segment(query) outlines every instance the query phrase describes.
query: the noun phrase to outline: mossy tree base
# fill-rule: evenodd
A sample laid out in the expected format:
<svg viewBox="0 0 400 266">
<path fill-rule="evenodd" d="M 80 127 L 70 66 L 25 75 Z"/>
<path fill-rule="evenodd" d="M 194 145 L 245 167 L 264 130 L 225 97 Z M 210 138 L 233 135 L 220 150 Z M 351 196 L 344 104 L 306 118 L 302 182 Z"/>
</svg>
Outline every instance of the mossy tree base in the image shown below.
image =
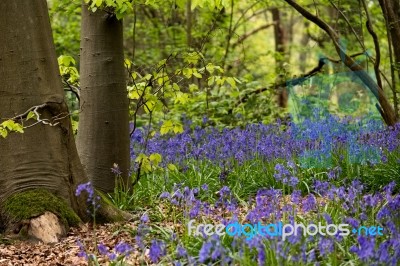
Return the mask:
<svg viewBox="0 0 400 266">
<path fill-rule="evenodd" d="M 63 199 L 59 198 L 48 191 L 44 189 L 34 189 L 12 195 L 7 199 L 2 206 L 1 210 L 0 221 L 4 228 L 0 228 L 0 231 L 6 232 L 7 235 L 11 235 L 16 238 L 30 240 L 39 240 L 43 242 L 58 242 L 53 239 L 61 237 L 68 231 L 69 227 L 75 227 L 82 223 L 81 219 L 77 215 L 68 205 Z M 96 222 L 101 223 L 125 221 L 133 219 L 133 215 L 129 213 L 119 210 L 107 201 L 103 200 L 100 203 L 100 207 L 96 212 Z M 53 237 L 47 237 L 43 238 L 37 236 L 42 235 L 40 231 L 52 231 Z"/>
<path fill-rule="evenodd" d="M 43 225 L 49 223 L 58 228 L 64 228 L 64 230 L 59 229 L 55 230 L 61 235 L 66 233 L 69 227 L 79 225 L 81 220 L 63 199 L 59 198 L 48 191 L 44 189 L 36 189 L 18 193 L 13 195 L 7 199 L 2 206 L 1 211 L 1 216 L 4 226 L 3 230 L 5 230 L 7 234 L 15 234 L 19 237 L 24 238 L 35 238 L 34 230 L 35 226 L 44 226 L 43 230 L 47 230 L 48 226 Z M 54 218 L 50 215 L 53 214 Z M 49 220 L 46 222 L 43 220 Z"/>
</svg>

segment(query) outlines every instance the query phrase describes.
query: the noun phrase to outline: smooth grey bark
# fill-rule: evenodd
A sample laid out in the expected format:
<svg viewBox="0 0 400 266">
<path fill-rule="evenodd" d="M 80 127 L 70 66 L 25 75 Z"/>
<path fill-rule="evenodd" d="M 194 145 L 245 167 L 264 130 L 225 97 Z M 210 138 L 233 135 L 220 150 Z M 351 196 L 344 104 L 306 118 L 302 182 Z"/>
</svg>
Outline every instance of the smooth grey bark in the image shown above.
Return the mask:
<svg viewBox="0 0 400 266">
<path fill-rule="evenodd" d="M 123 34 L 122 21 L 117 19 L 113 14 L 100 10 L 92 13 L 84 3 L 82 9 L 81 42 L 80 67 L 81 101 L 81 109 L 77 140 L 78 151 L 86 173 L 96 189 L 105 192 L 113 192 L 115 185 L 115 177 L 111 170 L 115 162 L 120 166 L 125 184 L 127 181 L 130 162 L 129 131 L 129 115 L 123 52 Z"/>
<path fill-rule="evenodd" d="M 77 153 L 67 106 L 64 100 L 64 94 L 53 41 L 46 0 L 32 0 L 26 1 L 2 0 L 0 6 L 0 37 L 0 119 L 11 118 L 24 113 L 33 106 L 44 105 L 44 107 L 38 110 L 42 118 L 50 119 L 61 114 L 66 114 L 57 126 L 38 124 L 25 130 L 24 134 L 14 133 L 10 134 L 4 139 L 0 137 L 0 205 L 12 194 L 36 188 L 43 188 L 65 199 L 69 204 L 82 218 L 86 215 L 84 205 L 80 204 L 74 193 L 77 185 L 87 181 Z"/>
</svg>

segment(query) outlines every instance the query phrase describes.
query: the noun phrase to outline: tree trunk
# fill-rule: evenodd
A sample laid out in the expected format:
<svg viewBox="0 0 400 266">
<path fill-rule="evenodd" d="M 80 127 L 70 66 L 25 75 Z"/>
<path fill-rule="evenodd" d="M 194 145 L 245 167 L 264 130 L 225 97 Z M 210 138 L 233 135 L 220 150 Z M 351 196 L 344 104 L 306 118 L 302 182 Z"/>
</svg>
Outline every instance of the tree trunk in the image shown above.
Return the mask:
<svg viewBox="0 0 400 266">
<path fill-rule="evenodd" d="M 115 162 L 119 165 L 125 183 L 127 181 L 130 162 L 129 133 L 129 115 L 125 76 L 123 46 L 123 33 L 122 22 L 113 15 L 101 10 L 94 12 L 89 11 L 87 5 L 83 4 L 82 9 L 81 44 L 80 67 L 81 99 L 81 109 L 77 141 L 79 154 L 86 173 L 96 189 L 105 192 L 113 192 L 115 185 L 115 177 L 111 170 Z"/>
<path fill-rule="evenodd" d="M 379 0 L 380 5 L 386 21 L 387 28 L 389 41 L 392 43 L 389 45 L 389 49 L 392 49 L 390 54 L 391 56 L 392 67 L 393 82 L 392 87 L 393 93 L 393 97 L 395 108 L 396 114 L 398 117 L 398 102 L 396 86 L 396 81 L 395 83 L 396 78 L 394 74 L 397 70 L 397 79 L 400 79 L 400 45 L 399 47 L 400 39 L 400 4 L 398 1 L 390 0 Z M 394 60 L 392 60 L 392 50 L 394 55 Z"/>
<path fill-rule="evenodd" d="M 281 16 L 280 12 L 277 8 L 273 8 L 271 11 L 274 24 L 275 48 L 275 60 L 276 64 L 275 71 L 278 78 L 276 83 L 278 84 L 287 79 L 286 75 L 286 71 L 284 67 L 284 64 L 287 58 L 288 53 L 287 48 L 287 43 L 286 32 L 281 22 Z M 282 108 L 286 108 L 288 104 L 288 92 L 285 86 L 280 88 L 276 88 L 278 89 L 278 106 Z"/>
<path fill-rule="evenodd" d="M 45 125 L 41 123 L 26 129 L 23 134 L 12 133 L 4 139 L 0 139 L 0 202 L 1 206 L 13 194 L 37 188 L 43 188 L 62 198 L 83 218 L 86 214 L 84 205 L 80 204 L 74 193 L 77 185 L 87 181 L 77 153 L 67 106 L 65 102 L 52 36 L 46 0 L 19 1 L 11 0 L 2 0 L 0 7 L 0 33 L 1 37 L 0 46 L 0 115 L 2 119 L 14 117 L 25 112 L 33 106 L 44 105 L 38 111 L 41 118 L 51 119 L 58 115 L 65 116 L 56 126 Z"/>
</svg>

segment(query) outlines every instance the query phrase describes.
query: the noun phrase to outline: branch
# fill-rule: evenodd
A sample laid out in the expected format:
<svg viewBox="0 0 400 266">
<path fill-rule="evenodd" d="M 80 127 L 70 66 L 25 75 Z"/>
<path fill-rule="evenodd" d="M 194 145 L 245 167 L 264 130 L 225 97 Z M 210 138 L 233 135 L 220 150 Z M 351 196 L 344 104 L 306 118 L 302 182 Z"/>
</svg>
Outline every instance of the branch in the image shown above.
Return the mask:
<svg viewBox="0 0 400 266">
<path fill-rule="evenodd" d="M 63 81 L 67 86 L 69 88 L 65 88 L 64 91 L 69 91 L 73 93 L 75 95 L 79 102 L 80 102 L 80 88 L 78 87 L 76 87 L 72 85 L 66 80 L 63 79 Z"/>
<path fill-rule="evenodd" d="M 372 27 L 371 18 L 369 13 L 368 8 L 365 2 L 365 0 L 361 0 L 363 6 L 366 13 L 367 19 L 366 26 L 368 31 L 372 37 L 373 39 L 375 50 L 376 57 L 375 59 L 374 68 L 375 74 L 377 81 L 378 86 L 382 88 L 382 79 L 381 81 L 379 66 L 380 68 L 380 60 L 381 56 L 380 51 L 380 47 L 377 34 L 374 31 Z"/>
<path fill-rule="evenodd" d="M 288 86 L 295 86 L 300 84 L 304 82 L 308 79 L 317 74 L 321 71 L 323 67 L 327 62 L 335 63 L 339 63 L 342 61 L 339 59 L 335 59 L 328 57 L 323 57 L 319 59 L 318 65 L 308 72 L 304 74 L 299 77 L 270 85 L 269 86 L 252 91 L 242 97 L 234 106 L 234 108 L 243 103 L 247 102 L 248 98 L 252 95 L 261 93 L 271 88 L 285 88 Z M 360 56 L 366 54 L 363 52 L 353 54 L 349 56 L 351 57 L 355 57 Z M 228 111 L 229 115 L 233 112 L 233 108 Z"/>
<path fill-rule="evenodd" d="M 36 117 L 36 122 L 28 126 L 24 126 L 24 128 L 29 128 L 41 123 L 45 125 L 53 126 L 57 126 L 60 122 L 58 121 L 60 121 L 71 115 L 71 113 L 66 112 L 62 112 L 54 116 L 50 119 L 44 119 L 40 117 L 39 109 L 49 108 L 53 108 L 50 106 L 56 102 L 47 102 L 42 104 L 34 106 L 28 109 L 28 110 L 21 114 L 15 116 L 11 118 L 5 118 L 5 120 L 12 120 L 14 121 L 21 120 L 21 121 L 26 118 L 30 112 L 34 113 Z"/>
<path fill-rule="evenodd" d="M 246 39 L 255 34 L 276 24 L 275 22 L 273 23 L 267 24 L 259 27 L 250 32 L 239 37 L 237 42 L 232 45 L 232 49 L 233 49 L 238 45 L 243 43 Z"/>
<path fill-rule="evenodd" d="M 342 12 L 334 2 L 330 0 L 331 5 L 336 9 L 343 18 L 344 19 L 346 23 L 349 27 L 353 34 L 356 38 L 359 43 L 364 50 L 365 52 L 366 48 L 364 44 L 356 32 L 354 28 L 351 24 L 349 20 L 346 15 Z"/>
<path fill-rule="evenodd" d="M 344 64 L 367 86 L 377 99 L 382 108 L 384 114 L 383 118 L 388 125 L 394 125 L 397 121 L 395 113 L 393 108 L 386 97 L 384 93 L 382 88 L 378 86 L 376 82 L 369 76 L 367 72 L 348 55 L 347 55 L 344 47 L 340 44 L 339 39 L 339 35 L 325 22 L 312 14 L 293 0 L 284 0 L 294 8 L 307 19 L 314 23 L 322 29 L 328 34 L 332 41 L 338 54 L 341 57 Z"/>
<path fill-rule="evenodd" d="M 247 102 L 247 101 L 251 95 L 258 94 L 268 90 L 268 89 L 273 88 L 285 88 L 289 85 L 294 86 L 298 85 L 304 82 L 309 78 L 315 75 L 319 72 L 320 72 L 323 67 L 326 63 L 326 58 L 321 58 L 319 61 L 318 66 L 315 67 L 310 71 L 305 74 L 301 75 L 300 77 L 289 80 L 286 80 L 282 82 L 273 84 L 263 88 L 258 89 L 254 91 L 250 92 L 242 97 L 239 101 L 235 103 L 234 107 L 229 110 L 228 111 L 229 114 L 232 114 L 234 108 L 243 103 Z"/>
</svg>

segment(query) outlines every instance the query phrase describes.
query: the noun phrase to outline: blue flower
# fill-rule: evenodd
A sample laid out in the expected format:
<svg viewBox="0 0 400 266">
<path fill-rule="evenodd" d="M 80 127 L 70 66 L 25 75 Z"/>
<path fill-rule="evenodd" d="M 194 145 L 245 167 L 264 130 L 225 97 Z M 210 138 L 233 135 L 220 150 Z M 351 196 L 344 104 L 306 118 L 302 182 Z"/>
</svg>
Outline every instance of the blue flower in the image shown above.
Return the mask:
<svg viewBox="0 0 400 266">
<path fill-rule="evenodd" d="M 115 251 L 120 254 L 125 254 L 125 255 L 130 253 L 134 250 L 133 249 L 129 244 L 123 242 L 119 242 L 115 247 Z"/>
<path fill-rule="evenodd" d="M 98 250 L 101 255 L 105 255 L 108 254 L 108 249 L 104 244 L 100 243 L 98 246 Z"/>
<path fill-rule="evenodd" d="M 116 175 L 121 175 L 122 173 L 122 171 L 120 169 L 118 164 L 114 163 L 112 168 L 111 169 L 112 173 L 114 173 Z"/>
<path fill-rule="evenodd" d="M 166 255 L 165 243 L 159 240 L 152 240 L 152 241 L 149 252 L 149 256 L 152 262 L 154 263 L 158 263 L 161 258 Z"/>
<path fill-rule="evenodd" d="M 185 257 L 187 256 L 187 252 L 185 248 L 179 245 L 178 244 L 176 251 L 178 259 L 179 258 Z"/>
<path fill-rule="evenodd" d="M 147 214 L 148 213 L 144 213 L 141 217 L 140 220 L 142 223 L 146 223 L 149 222 L 149 218 Z"/>
<path fill-rule="evenodd" d="M 159 198 L 162 199 L 169 199 L 170 197 L 170 193 L 168 192 L 162 192 Z"/>
<path fill-rule="evenodd" d="M 361 236 L 357 237 L 358 245 L 355 245 L 350 248 L 350 252 L 356 253 L 360 259 L 362 261 L 366 262 L 372 258 L 374 257 L 375 253 L 374 248 L 375 250 L 375 239 L 373 238 L 368 238 Z"/>
<path fill-rule="evenodd" d="M 203 242 L 203 244 L 199 252 L 199 261 L 203 263 L 209 258 L 212 247 L 212 243 L 210 242 Z"/>
</svg>

